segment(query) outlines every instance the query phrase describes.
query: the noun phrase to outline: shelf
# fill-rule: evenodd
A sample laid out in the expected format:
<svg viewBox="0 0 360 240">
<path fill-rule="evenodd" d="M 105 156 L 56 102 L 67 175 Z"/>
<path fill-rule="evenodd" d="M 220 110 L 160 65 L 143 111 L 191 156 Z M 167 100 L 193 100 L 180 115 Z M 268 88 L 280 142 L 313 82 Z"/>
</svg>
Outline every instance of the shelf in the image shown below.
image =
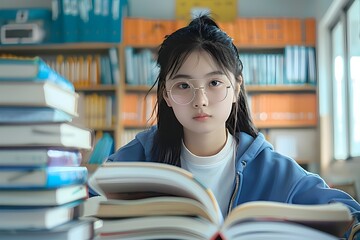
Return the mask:
<svg viewBox="0 0 360 240">
<path fill-rule="evenodd" d="M 305 125 L 281 125 L 283 126 L 275 125 L 268 125 L 262 124 L 260 125 L 255 123 L 255 127 L 261 130 L 276 129 L 301 129 L 312 128 L 316 128 L 317 126 L 317 124 L 312 125 L 306 124 L 308 125 L 303 124 Z"/>
<path fill-rule="evenodd" d="M 260 50 L 270 50 L 268 49 L 275 50 L 282 50 L 287 46 L 291 46 L 291 44 L 287 45 L 282 44 L 274 45 L 270 45 L 248 44 L 247 45 L 243 44 L 237 44 L 236 46 L 239 51 L 243 51 Z M 159 45 L 141 44 L 126 44 L 123 46 L 127 47 L 138 48 L 143 48 L 156 49 L 160 47 L 161 43 L 157 44 Z M 316 47 L 313 45 L 307 45 L 301 44 L 299 45 L 310 47 Z"/>
<path fill-rule="evenodd" d="M 87 43 L 83 42 L 85 43 L 70 43 L 52 44 L 30 45 L 1 45 L 0 47 L 0 51 L 25 51 L 31 52 L 36 51 L 42 51 L 49 50 L 53 51 L 66 50 L 86 50 L 93 49 L 102 50 L 100 49 L 106 50 L 113 47 L 117 47 L 120 45 L 116 43 Z"/>
<path fill-rule="evenodd" d="M 117 85 L 98 85 L 94 86 L 80 87 L 76 87 L 76 91 L 90 92 L 95 91 L 115 91 L 119 88 L 118 87 Z"/>
<path fill-rule="evenodd" d="M 275 92 L 312 92 L 316 93 L 317 89 L 317 87 L 312 85 L 307 85 L 309 84 L 305 85 L 246 85 L 246 87 L 245 88 L 248 93 L 254 93 Z"/>
<path fill-rule="evenodd" d="M 113 132 L 115 131 L 115 127 L 92 127 L 86 126 L 89 128 L 93 129 L 95 131 L 102 131 Z"/>
<path fill-rule="evenodd" d="M 143 85 L 126 85 L 125 89 L 126 91 L 139 92 L 148 92 L 150 90 L 151 86 Z M 155 87 L 151 89 L 151 92 L 156 92 L 156 87 Z"/>
</svg>

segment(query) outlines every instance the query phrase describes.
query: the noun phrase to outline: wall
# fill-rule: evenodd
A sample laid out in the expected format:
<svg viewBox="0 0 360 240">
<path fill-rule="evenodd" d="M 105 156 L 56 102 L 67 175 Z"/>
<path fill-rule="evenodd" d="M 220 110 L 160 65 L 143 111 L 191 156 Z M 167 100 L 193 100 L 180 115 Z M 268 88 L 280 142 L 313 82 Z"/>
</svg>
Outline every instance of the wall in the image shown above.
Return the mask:
<svg viewBox="0 0 360 240">
<path fill-rule="evenodd" d="M 331 116 L 331 94 L 332 90 L 330 81 L 332 72 L 331 65 L 331 47 L 329 27 L 332 25 L 334 20 L 336 20 L 338 12 L 344 7 L 348 0 L 334 0 L 325 14 L 319 22 L 317 32 L 318 30 L 318 51 L 319 83 L 319 103 L 320 116 L 321 160 L 321 175 L 329 182 L 342 182 L 351 179 L 355 182 L 357 190 L 357 198 L 360 199 L 360 162 L 358 158 L 350 161 L 332 161 L 332 155 L 333 143 Z"/>
</svg>

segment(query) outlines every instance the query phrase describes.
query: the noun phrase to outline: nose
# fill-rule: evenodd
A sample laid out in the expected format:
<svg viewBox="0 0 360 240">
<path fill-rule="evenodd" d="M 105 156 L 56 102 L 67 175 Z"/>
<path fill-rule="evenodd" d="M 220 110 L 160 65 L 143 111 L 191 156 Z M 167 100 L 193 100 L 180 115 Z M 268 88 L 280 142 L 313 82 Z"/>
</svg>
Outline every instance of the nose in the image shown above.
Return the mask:
<svg viewBox="0 0 360 240">
<path fill-rule="evenodd" d="M 208 98 L 205 91 L 204 87 L 194 88 L 195 93 L 194 91 L 194 95 L 195 94 L 193 102 L 193 107 L 197 108 L 207 106 L 208 104 Z"/>
</svg>

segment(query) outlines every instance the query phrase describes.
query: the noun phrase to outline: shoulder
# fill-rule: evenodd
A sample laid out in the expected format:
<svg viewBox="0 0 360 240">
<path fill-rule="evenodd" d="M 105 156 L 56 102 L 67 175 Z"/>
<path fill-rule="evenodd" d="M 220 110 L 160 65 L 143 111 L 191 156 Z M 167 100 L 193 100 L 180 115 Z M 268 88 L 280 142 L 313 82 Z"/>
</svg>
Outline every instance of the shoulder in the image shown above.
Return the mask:
<svg viewBox="0 0 360 240">
<path fill-rule="evenodd" d="M 123 146 L 110 156 L 109 155 L 108 161 L 150 161 L 151 157 L 151 152 L 153 144 L 153 140 L 157 129 L 156 127 L 152 127 L 150 128 L 145 130 L 138 133 L 135 137 L 135 138 L 125 145 Z"/>
<path fill-rule="evenodd" d="M 237 156 L 238 170 L 243 171 L 242 167 L 246 165 L 248 170 L 252 169 L 256 171 L 262 170 L 272 174 L 276 173 L 284 176 L 291 172 L 295 175 L 292 176 L 300 177 L 305 176 L 309 173 L 303 169 L 295 160 L 288 156 L 282 154 L 278 152 L 273 148 L 272 144 L 267 141 L 262 133 L 259 133 L 255 138 L 245 133 L 242 132 L 238 135 L 239 139 L 239 144 L 237 150 Z"/>
</svg>

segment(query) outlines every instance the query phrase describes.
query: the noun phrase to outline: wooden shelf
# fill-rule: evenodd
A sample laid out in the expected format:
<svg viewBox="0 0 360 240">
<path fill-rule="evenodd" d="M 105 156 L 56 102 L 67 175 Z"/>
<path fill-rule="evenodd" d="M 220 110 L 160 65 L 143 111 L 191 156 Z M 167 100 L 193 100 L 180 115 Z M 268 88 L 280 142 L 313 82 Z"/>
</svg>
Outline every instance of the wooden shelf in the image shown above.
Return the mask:
<svg viewBox="0 0 360 240">
<path fill-rule="evenodd" d="M 256 125 L 256 123 L 255 123 L 255 127 L 261 130 L 264 129 L 264 130 L 271 129 L 298 129 L 300 128 L 304 129 L 309 128 L 316 128 L 317 126 L 317 124 L 311 125 L 285 125 L 281 126 L 275 125 L 268 125 L 262 124 L 259 126 Z"/>
<path fill-rule="evenodd" d="M 136 92 L 148 92 L 150 90 L 151 86 L 143 85 L 126 85 L 125 90 L 131 92 L 129 91 Z M 154 92 L 156 91 L 156 87 L 155 87 L 150 91 Z"/>
<path fill-rule="evenodd" d="M 305 85 L 246 85 L 246 91 L 249 93 L 255 93 L 260 92 L 258 93 L 269 92 L 312 92 L 316 93 L 317 89 L 317 87 L 312 85 L 307 84 Z"/>
<path fill-rule="evenodd" d="M 17 51 L 15 52 L 24 51 L 32 52 L 35 51 L 42 51 L 49 50 L 53 51 L 66 50 L 84 50 L 95 49 L 102 50 L 100 49 L 106 50 L 113 47 L 119 47 L 119 44 L 115 43 L 87 43 L 83 42 L 85 43 L 70 43 L 52 44 L 30 45 L 4 45 L 0 46 L 0 51 Z"/>
<path fill-rule="evenodd" d="M 76 91 L 85 91 L 83 92 L 90 91 L 88 92 L 95 91 L 115 91 L 119 88 L 118 87 L 117 85 L 96 85 L 94 86 L 78 87 L 76 87 Z"/>
<path fill-rule="evenodd" d="M 116 130 L 116 128 L 114 127 L 104 127 L 106 126 L 102 127 L 94 127 L 86 126 L 89 128 L 93 129 L 95 131 L 102 131 L 115 132 Z"/>
</svg>

